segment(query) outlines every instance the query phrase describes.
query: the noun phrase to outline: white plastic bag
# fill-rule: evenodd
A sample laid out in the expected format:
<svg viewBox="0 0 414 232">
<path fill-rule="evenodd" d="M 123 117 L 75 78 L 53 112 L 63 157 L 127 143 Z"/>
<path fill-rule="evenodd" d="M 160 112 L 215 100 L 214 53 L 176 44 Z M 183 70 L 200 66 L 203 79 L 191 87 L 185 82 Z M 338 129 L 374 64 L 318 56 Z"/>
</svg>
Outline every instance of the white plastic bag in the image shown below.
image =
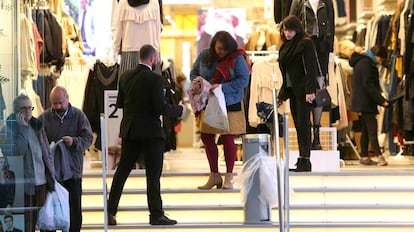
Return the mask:
<svg viewBox="0 0 414 232">
<path fill-rule="evenodd" d="M 54 212 L 53 203 L 54 199 L 53 194 L 52 192 L 49 192 L 46 197 L 46 200 L 43 206 L 39 211 L 38 216 L 38 228 L 44 230 L 53 230 L 55 229 L 54 216 Z"/>
<path fill-rule="evenodd" d="M 278 164 L 274 156 L 269 156 L 267 151 L 266 151 L 261 147 L 259 145 L 259 153 L 255 154 L 244 163 L 238 179 L 240 185 L 241 193 L 241 200 L 243 205 L 246 205 L 247 196 L 251 189 L 253 185 L 254 177 L 257 173 L 259 176 L 259 195 L 256 197 L 265 205 L 269 205 L 270 208 L 278 207 L 278 191 L 277 172 L 276 168 Z M 294 193 L 292 188 L 289 188 L 289 193 L 290 197 Z M 284 166 L 283 163 L 278 165 L 281 169 Z M 281 185 L 284 186 L 283 179 L 281 179 L 282 182 Z M 284 198 L 283 194 L 281 197 Z"/>
<path fill-rule="evenodd" d="M 221 86 L 213 90 L 213 92 L 209 95 L 208 99 L 208 103 L 206 107 L 204 121 L 204 123 L 211 127 L 223 130 L 223 131 L 227 132 L 230 130 L 229 125 L 226 106 L 225 103 L 224 96 L 221 87 Z"/>
<path fill-rule="evenodd" d="M 63 186 L 57 182 L 55 182 L 55 191 L 51 192 L 48 192 L 45 203 L 39 212 L 38 219 L 38 228 L 42 230 L 55 230 L 60 229 L 63 231 L 69 231 L 70 224 L 69 207 L 69 194 L 67 190 Z"/>
</svg>

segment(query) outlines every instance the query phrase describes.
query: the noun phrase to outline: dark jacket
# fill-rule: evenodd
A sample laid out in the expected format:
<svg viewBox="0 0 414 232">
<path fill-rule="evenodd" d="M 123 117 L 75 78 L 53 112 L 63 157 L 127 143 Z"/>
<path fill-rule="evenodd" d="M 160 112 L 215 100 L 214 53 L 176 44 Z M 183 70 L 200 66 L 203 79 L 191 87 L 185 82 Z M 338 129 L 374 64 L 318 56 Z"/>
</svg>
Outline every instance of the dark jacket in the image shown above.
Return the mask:
<svg viewBox="0 0 414 232">
<path fill-rule="evenodd" d="M 319 37 L 320 37 L 327 41 L 331 52 L 333 51 L 334 37 L 335 27 L 334 14 L 334 10 L 332 0 L 320 0 L 316 16 L 311 5 L 308 0 L 293 0 L 290 10 L 290 14 L 298 16 L 301 20 L 305 29 L 305 31 L 311 35 L 317 22 L 319 29 Z"/>
<path fill-rule="evenodd" d="M 183 108 L 177 105 L 172 105 L 166 104 L 164 96 L 164 81 L 163 77 L 151 71 L 150 68 L 140 63 L 137 68 L 128 70 L 123 73 L 120 78 L 117 101 L 116 106 L 123 109 L 123 116 L 120 128 L 120 138 L 137 139 L 141 139 L 158 138 L 165 139 L 165 135 L 160 118 L 161 115 L 167 115 L 173 117 L 181 116 Z"/>
<path fill-rule="evenodd" d="M 71 136 L 73 139 L 73 144 L 68 148 L 70 155 L 71 163 L 70 163 L 74 179 L 81 179 L 83 175 L 83 162 L 85 151 L 92 144 L 93 138 L 93 133 L 89 121 L 84 113 L 80 109 L 73 107 L 69 103 L 68 111 L 65 117 L 61 120 L 56 114 L 54 110 L 50 108 L 42 113 L 38 118 L 44 123 L 45 127 L 46 134 L 50 142 L 54 141 L 55 142 L 59 141 L 63 136 Z"/>
<path fill-rule="evenodd" d="M 353 67 L 352 90 L 352 96 L 351 109 L 353 112 L 374 113 L 378 113 L 377 105 L 382 105 L 386 100 L 381 94 L 382 91 L 380 86 L 378 69 L 375 63 L 372 58 L 367 55 L 354 52 L 349 60 L 349 64 Z"/>
<path fill-rule="evenodd" d="M 276 24 L 280 23 L 285 17 L 289 15 L 290 8 L 292 1 L 293 0 L 274 0 L 274 6 L 273 10 L 274 16 L 274 20 Z"/>
<path fill-rule="evenodd" d="M 284 101 L 291 97 L 290 94 L 297 96 L 316 92 L 317 85 L 316 78 L 318 74 L 317 65 L 315 56 L 314 47 L 310 39 L 305 39 L 297 46 L 293 46 L 295 50 L 293 51 L 285 52 L 286 47 L 289 46 L 290 41 L 286 42 L 280 49 L 279 64 L 283 77 L 283 83 L 281 89 L 279 93 L 278 98 Z M 290 79 L 291 87 L 291 91 L 287 91 L 288 85 L 287 77 Z"/>
</svg>

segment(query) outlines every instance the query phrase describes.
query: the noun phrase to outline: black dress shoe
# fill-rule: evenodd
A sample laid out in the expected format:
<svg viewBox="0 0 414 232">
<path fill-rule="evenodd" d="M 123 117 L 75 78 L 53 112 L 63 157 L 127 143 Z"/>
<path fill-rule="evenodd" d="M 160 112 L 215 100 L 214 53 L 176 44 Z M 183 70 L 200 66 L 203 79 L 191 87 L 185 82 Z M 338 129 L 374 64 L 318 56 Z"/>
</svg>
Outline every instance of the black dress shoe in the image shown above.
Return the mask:
<svg viewBox="0 0 414 232">
<path fill-rule="evenodd" d="M 108 225 L 116 225 L 117 224 L 116 217 L 113 215 L 109 213 L 108 216 Z"/>
<path fill-rule="evenodd" d="M 173 225 L 177 224 L 177 221 L 172 219 L 169 219 L 167 216 L 163 215 L 162 216 L 158 218 L 154 218 L 150 219 L 150 224 L 153 225 Z"/>
</svg>

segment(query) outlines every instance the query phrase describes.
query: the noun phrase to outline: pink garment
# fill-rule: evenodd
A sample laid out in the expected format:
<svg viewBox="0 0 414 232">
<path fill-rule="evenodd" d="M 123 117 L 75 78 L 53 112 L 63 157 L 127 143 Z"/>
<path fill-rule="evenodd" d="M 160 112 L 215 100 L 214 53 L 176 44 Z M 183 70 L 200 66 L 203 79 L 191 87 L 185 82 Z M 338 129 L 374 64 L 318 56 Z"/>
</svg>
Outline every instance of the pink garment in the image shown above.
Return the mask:
<svg viewBox="0 0 414 232">
<path fill-rule="evenodd" d="M 192 81 L 190 86 L 187 92 L 191 106 L 192 106 L 193 112 L 197 113 L 198 112 L 205 108 L 210 90 L 211 86 L 211 85 L 208 81 L 203 78 L 199 76 Z"/>
<path fill-rule="evenodd" d="M 37 25 L 33 22 L 33 33 L 35 41 L 35 50 L 36 54 L 37 66 L 38 70 L 40 70 L 40 65 L 41 61 L 40 60 L 40 56 L 44 46 L 44 42 L 38 30 L 38 29 Z"/>
</svg>

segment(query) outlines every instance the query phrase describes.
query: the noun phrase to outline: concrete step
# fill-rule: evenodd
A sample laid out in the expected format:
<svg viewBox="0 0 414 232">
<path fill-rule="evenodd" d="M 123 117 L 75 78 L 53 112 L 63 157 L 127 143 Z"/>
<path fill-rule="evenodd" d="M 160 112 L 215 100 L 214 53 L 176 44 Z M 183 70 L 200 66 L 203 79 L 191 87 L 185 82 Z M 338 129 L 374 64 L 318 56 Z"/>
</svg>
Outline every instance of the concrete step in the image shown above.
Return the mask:
<svg viewBox="0 0 414 232">
<path fill-rule="evenodd" d="M 413 231 L 414 225 L 413 211 L 414 207 L 414 188 L 411 184 L 414 176 L 413 160 L 404 160 L 400 158 L 390 159 L 390 167 L 367 167 L 359 165 L 357 161 L 346 161 L 339 171 L 321 171 L 309 173 L 289 173 L 289 187 L 294 192 L 290 196 L 289 219 L 289 230 L 293 232 L 346 232 L 350 231 L 365 232 L 404 232 Z M 277 207 L 270 210 L 270 221 L 254 223 L 245 223 L 245 210 L 241 198 L 241 187 L 238 181 L 243 162 L 237 160 L 235 168 L 235 185 L 233 190 L 198 190 L 197 186 L 204 184 L 207 180 L 208 174 L 208 163 L 202 150 L 181 151 L 165 154 L 164 170 L 161 180 L 163 203 L 166 214 L 179 222 L 174 226 L 149 226 L 148 221 L 148 214 L 146 196 L 145 170 L 133 170 L 125 185 L 125 189 L 120 202 L 117 218 L 119 225 L 109 227 L 109 231 L 135 231 L 139 230 L 148 231 L 216 231 L 279 231 L 279 211 Z M 106 172 L 105 184 L 102 180 L 102 169 L 88 169 L 84 177 L 83 210 L 84 222 L 82 231 L 102 231 L 104 222 L 103 206 L 104 202 L 103 189 L 105 185 L 109 192 L 114 172 L 110 170 Z M 219 164 L 219 170 L 226 170 L 222 159 Z"/>
</svg>

